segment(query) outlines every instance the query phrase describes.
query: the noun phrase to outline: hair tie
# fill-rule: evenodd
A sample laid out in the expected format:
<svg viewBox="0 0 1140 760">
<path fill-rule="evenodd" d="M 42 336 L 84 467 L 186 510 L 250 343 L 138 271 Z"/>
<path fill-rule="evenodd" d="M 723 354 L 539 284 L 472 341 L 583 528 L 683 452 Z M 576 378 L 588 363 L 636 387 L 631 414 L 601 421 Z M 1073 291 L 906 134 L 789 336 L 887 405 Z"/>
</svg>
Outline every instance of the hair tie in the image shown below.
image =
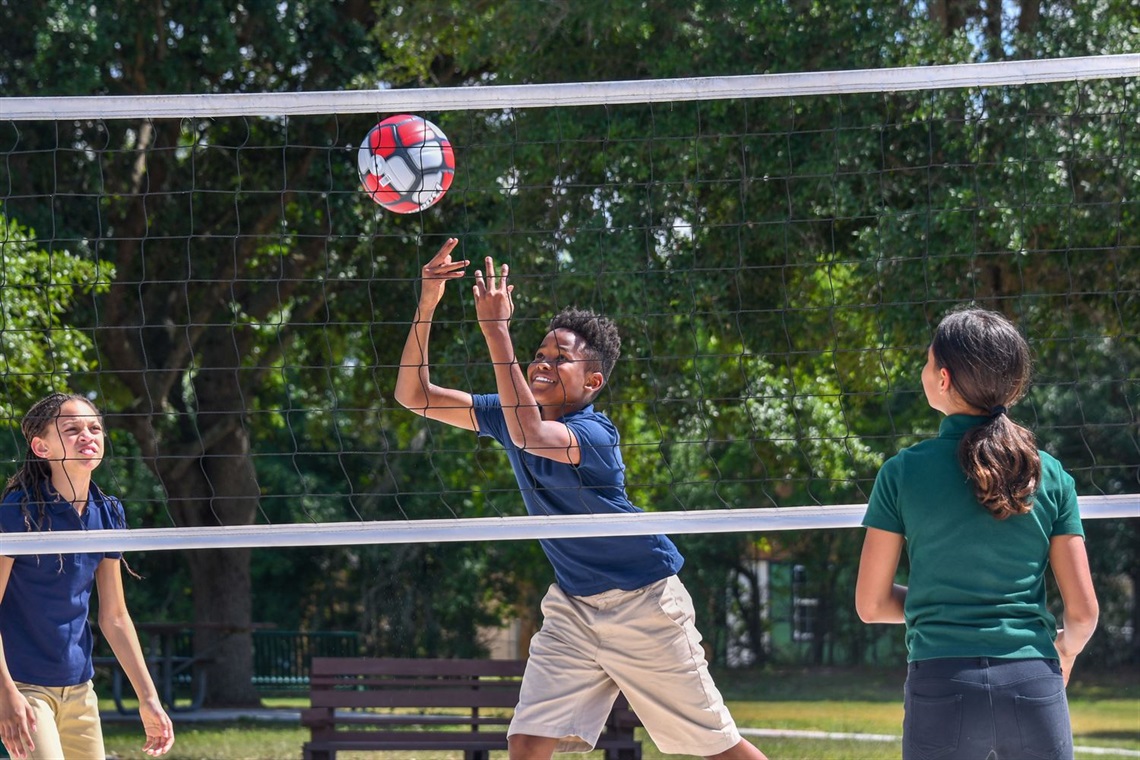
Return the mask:
<svg viewBox="0 0 1140 760">
<path fill-rule="evenodd" d="M 1003 415 L 1007 413 L 1007 408 L 1002 405 L 996 405 L 990 409 L 990 417 L 993 418 Z"/>
</svg>

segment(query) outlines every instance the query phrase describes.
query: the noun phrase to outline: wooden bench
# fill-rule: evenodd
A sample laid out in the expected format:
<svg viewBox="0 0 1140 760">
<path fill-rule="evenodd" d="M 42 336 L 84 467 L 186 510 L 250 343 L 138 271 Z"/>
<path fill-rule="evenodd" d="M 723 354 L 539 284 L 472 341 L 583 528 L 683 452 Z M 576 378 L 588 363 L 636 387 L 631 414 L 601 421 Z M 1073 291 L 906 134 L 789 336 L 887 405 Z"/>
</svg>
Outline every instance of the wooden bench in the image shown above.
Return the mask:
<svg viewBox="0 0 1140 760">
<path fill-rule="evenodd" d="M 463 750 L 465 760 L 489 760 L 491 750 L 507 750 L 506 728 L 518 699 L 525 662 L 509 660 L 410 659 L 388 658 L 312 658 L 310 676 L 310 708 L 302 711 L 300 722 L 311 730 L 311 739 L 302 747 L 305 760 L 334 760 L 338 751 Z M 634 729 L 642 724 L 620 695 L 595 748 L 604 751 L 606 760 L 641 760 L 641 742 L 634 739 Z"/>
</svg>

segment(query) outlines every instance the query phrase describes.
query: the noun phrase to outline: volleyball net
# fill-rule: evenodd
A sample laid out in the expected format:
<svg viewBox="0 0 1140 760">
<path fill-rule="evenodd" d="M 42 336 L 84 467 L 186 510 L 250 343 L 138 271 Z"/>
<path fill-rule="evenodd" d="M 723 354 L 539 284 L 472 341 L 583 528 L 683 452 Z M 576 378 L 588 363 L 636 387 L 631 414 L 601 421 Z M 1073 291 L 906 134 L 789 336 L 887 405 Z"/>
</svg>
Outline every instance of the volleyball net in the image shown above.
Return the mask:
<svg viewBox="0 0 1140 760">
<path fill-rule="evenodd" d="M 648 533 L 699 533 L 855 527 L 882 459 L 937 431 L 938 415 L 926 406 L 918 377 L 932 329 L 944 312 L 966 301 L 1001 310 L 1018 322 L 1034 349 L 1037 371 L 1030 395 L 1011 411 L 1077 479 L 1085 518 L 1140 517 L 1136 366 L 1140 366 L 1140 210 L 1134 190 L 1140 180 L 1140 54 L 1095 57 L 841 72 L 462 88 L 259 94 L 3 98 L 0 122 L 2 411 L 11 431 L 0 444 L 12 472 L 23 458 L 20 412 L 47 390 L 68 386 L 89 393 L 107 417 L 113 443 L 96 481 L 125 500 L 133 530 L 112 538 L 95 534 L 3 536 L 3 553 L 467 541 Z M 619 426 L 629 495 L 645 514 L 526 517 L 505 455 L 473 436 L 414 416 L 391 399 L 401 350 L 415 308 L 420 269 L 446 237 L 460 237 L 459 255 L 480 269 L 485 256 L 510 264 L 515 291 L 514 343 L 524 362 L 558 309 L 573 305 L 606 313 L 623 331 L 623 357 L 598 404 Z M 356 152 L 370 126 L 402 111 L 422 115 L 441 126 L 455 149 L 457 171 L 449 194 L 425 213 L 398 216 L 379 209 L 359 187 Z M 494 378 L 474 313 L 468 280 L 448 287 L 432 335 L 433 381 L 473 392 L 493 391 Z"/>
</svg>

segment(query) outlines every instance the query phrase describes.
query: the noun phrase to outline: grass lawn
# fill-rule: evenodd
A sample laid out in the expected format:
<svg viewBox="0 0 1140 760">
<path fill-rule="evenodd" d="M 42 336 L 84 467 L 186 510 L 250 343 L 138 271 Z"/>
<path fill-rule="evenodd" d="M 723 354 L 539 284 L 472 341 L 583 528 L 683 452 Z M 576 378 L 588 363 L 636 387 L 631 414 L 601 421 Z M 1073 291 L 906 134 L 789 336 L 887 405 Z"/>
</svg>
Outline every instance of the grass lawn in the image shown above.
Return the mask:
<svg viewBox="0 0 1140 760">
<path fill-rule="evenodd" d="M 758 672 L 726 671 L 715 675 L 738 724 L 743 728 L 800 730 L 899 736 L 901 732 L 903 671 L 899 670 L 785 669 Z M 1140 669 L 1094 674 L 1078 672 L 1068 690 L 1076 746 L 1109 747 L 1126 750 L 1124 754 L 1098 757 L 1140 757 Z M 167 757 L 175 760 L 298 760 L 309 733 L 295 724 L 244 720 L 224 723 L 180 723 L 175 713 L 177 745 Z M 897 760 L 901 752 L 898 741 L 869 741 L 762 736 L 749 738 L 774 760 Z M 110 722 L 104 726 L 109 754 L 121 760 L 143 760 L 141 725 Z M 342 760 L 375 760 L 378 756 L 399 760 L 460 760 L 461 752 L 425 752 L 413 754 L 339 753 Z M 643 731 L 644 760 L 663 760 L 679 756 L 659 753 Z M 267 700 L 267 706 L 299 709 L 304 700 Z M 601 752 L 564 757 L 599 760 Z M 506 760 L 506 751 L 492 754 L 495 760 Z"/>
</svg>

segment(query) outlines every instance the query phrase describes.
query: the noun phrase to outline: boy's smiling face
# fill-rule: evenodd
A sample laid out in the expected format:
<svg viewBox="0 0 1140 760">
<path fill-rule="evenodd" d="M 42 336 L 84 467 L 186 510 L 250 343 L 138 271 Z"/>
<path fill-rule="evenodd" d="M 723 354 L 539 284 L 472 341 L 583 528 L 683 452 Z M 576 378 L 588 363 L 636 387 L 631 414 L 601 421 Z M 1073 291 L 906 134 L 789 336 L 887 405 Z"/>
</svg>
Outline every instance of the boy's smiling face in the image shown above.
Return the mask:
<svg viewBox="0 0 1140 760">
<path fill-rule="evenodd" d="M 598 368 L 598 361 L 591 356 L 582 337 L 568 329 L 555 329 L 548 333 L 536 351 L 527 373 L 531 392 L 543 412 L 543 419 L 555 419 L 587 406 L 604 384 L 604 378 Z"/>
</svg>

